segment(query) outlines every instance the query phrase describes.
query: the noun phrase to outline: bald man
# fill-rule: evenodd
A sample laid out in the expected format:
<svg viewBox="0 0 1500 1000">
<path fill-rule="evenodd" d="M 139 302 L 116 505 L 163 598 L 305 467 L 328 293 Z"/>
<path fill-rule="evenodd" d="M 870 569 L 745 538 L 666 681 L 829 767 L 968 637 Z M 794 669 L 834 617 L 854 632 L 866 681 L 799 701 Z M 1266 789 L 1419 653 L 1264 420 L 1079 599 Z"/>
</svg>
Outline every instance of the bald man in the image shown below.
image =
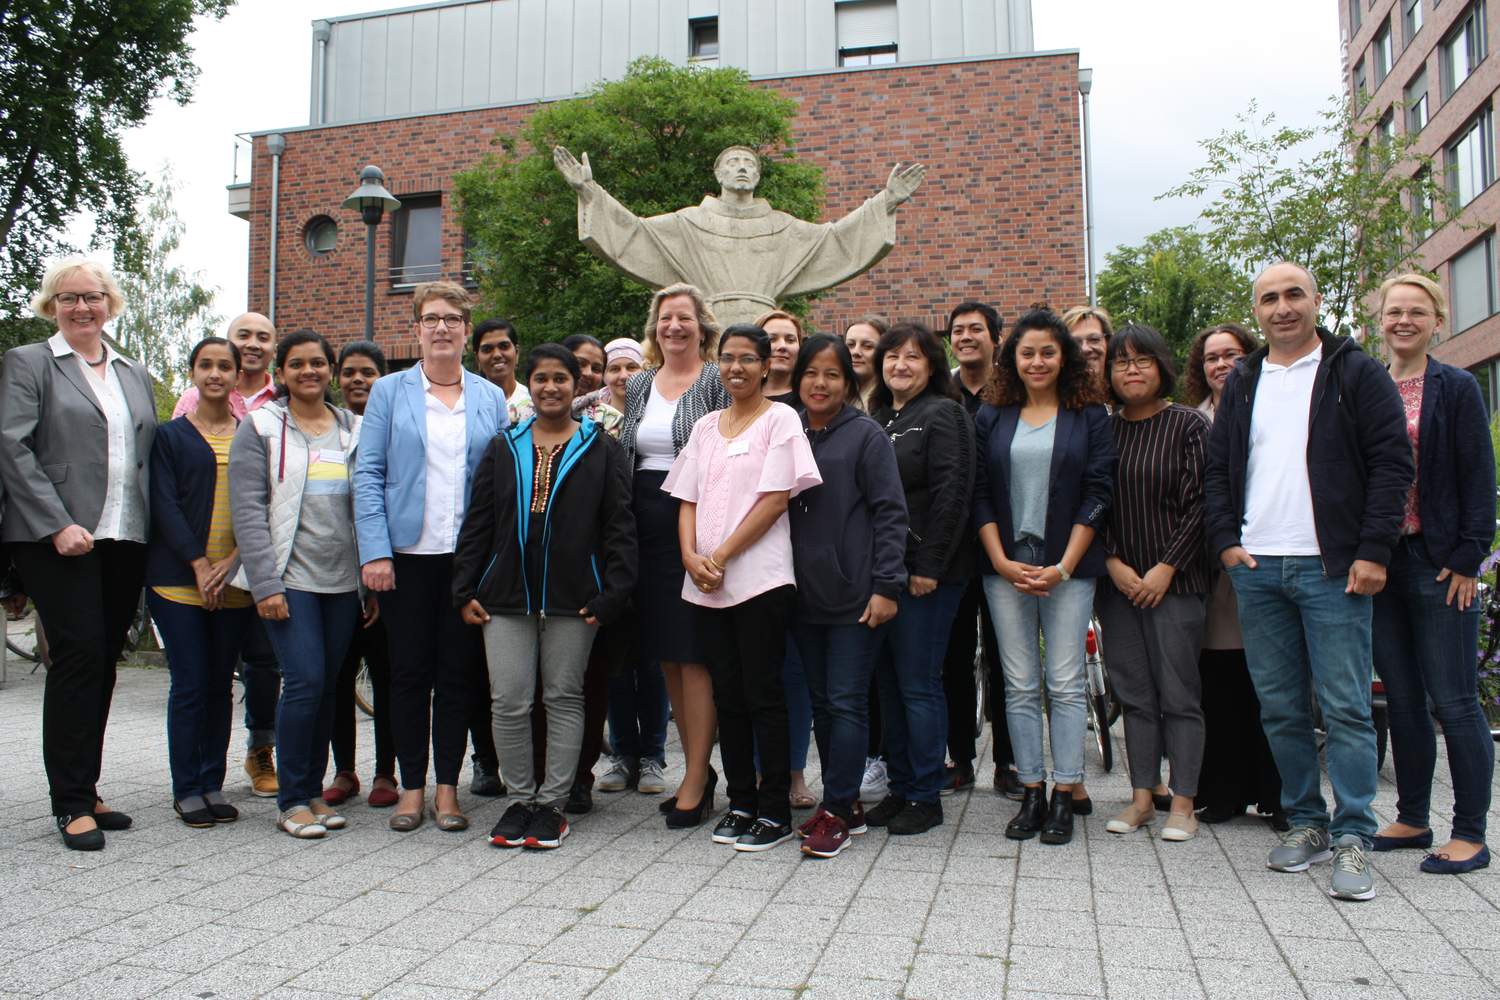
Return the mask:
<svg viewBox="0 0 1500 1000">
<path fill-rule="evenodd" d="M 229 403 L 231 411 L 237 419 L 243 419 L 248 412 L 256 409 L 274 397 L 274 385 L 269 371 L 275 350 L 277 335 L 275 327 L 267 317 L 255 312 L 247 312 L 233 319 L 227 330 L 227 338 L 240 350 L 241 366 L 237 387 L 230 392 Z M 190 386 L 179 399 L 172 414 L 174 418 L 196 411 L 199 395 L 196 386 Z"/>
<path fill-rule="evenodd" d="M 1382 589 L 1414 473 L 1403 404 L 1383 365 L 1349 338 L 1336 336 L 1316 325 L 1322 299 L 1308 270 L 1284 261 L 1265 268 L 1253 284 L 1253 308 L 1267 345 L 1240 360 L 1227 380 L 1210 437 L 1204 485 L 1207 539 L 1231 579 L 1237 597 L 1247 663 L 1260 703 L 1263 727 L 1282 778 L 1282 804 L 1292 828 L 1266 860 L 1269 869 L 1293 873 L 1332 859 L 1331 897 L 1352 900 L 1371 899 L 1375 891 L 1367 857 L 1377 827 L 1371 805 L 1377 789 L 1377 753 L 1370 708 L 1372 595 Z M 1309 690 L 1316 691 L 1327 733 L 1327 769 L 1335 800 L 1332 820 L 1320 789 L 1319 753 L 1313 735 Z"/>
</svg>

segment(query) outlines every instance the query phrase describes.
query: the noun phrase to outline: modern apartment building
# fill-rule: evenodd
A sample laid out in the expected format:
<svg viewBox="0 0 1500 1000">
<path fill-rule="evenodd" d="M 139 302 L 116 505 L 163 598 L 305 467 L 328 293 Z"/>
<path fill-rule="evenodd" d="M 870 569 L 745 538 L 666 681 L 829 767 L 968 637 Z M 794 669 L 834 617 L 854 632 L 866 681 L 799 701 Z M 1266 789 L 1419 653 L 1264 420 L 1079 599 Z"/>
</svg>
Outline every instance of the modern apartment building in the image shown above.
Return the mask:
<svg viewBox="0 0 1500 1000">
<path fill-rule="evenodd" d="M 1496 223 L 1500 218 L 1500 189 L 1496 181 L 1495 95 L 1500 88 L 1500 60 L 1490 57 L 1498 39 L 1491 32 L 1489 0 L 1339 0 L 1349 93 L 1364 95 L 1365 107 L 1377 116 L 1376 129 L 1390 136 L 1401 132 L 1415 136 L 1415 150 L 1432 160 L 1432 169 L 1441 171 L 1452 209 L 1418 248 L 1422 265 L 1437 275 L 1449 299 L 1450 316 L 1433 353 L 1445 362 L 1469 369 L 1479 378 L 1493 412 L 1500 399 L 1500 283 Z"/>
<path fill-rule="evenodd" d="M 383 221 L 377 235 L 376 334 L 395 358 L 413 357 L 409 295 L 416 282 L 441 276 L 469 281 L 472 272 L 450 196 L 453 176 L 490 152 L 494 137 L 515 132 L 540 102 L 564 99 L 624 73 L 631 59 L 653 54 L 680 63 L 734 65 L 801 104 L 793 132 L 797 154 L 825 169 L 825 218 L 840 217 L 882 186 L 893 163 L 923 161 L 930 172 L 914 200 L 900 210 L 898 246 L 881 265 L 816 302 L 812 319 L 823 330 L 870 310 L 930 321 L 966 297 L 994 302 L 1010 318 L 1034 301 L 1066 306 L 1086 298 L 1085 224 L 1078 53 L 1034 51 L 1029 0 L 451 0 L 315 22 L 308 124 L 252 133 L 251 179 L 230 186 L 230 211 L 251 223 L 249 308 L 271 312 L 282 330 L 310 326 L 344 341 L 362 333 L 367 233 L 356 212 L 340 208 L 365 163 L 380 165 L 402 207 Z"/>
</svg>

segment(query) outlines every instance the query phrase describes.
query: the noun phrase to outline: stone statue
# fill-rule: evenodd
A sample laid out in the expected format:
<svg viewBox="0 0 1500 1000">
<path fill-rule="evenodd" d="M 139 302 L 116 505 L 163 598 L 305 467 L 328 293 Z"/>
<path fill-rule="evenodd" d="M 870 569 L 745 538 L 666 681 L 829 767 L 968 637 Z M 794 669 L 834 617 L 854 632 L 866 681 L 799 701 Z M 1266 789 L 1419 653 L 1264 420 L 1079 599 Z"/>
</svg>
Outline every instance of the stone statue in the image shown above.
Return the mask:
<svg viewBox="0 0 1500 1000">
<path fill-rule="evenodd" d="M 885 188 L 845 217 L 833 223 L 810 223 L 773 209 L 766 200 L 753 197 L 760 178 L 760 155 L 748 147 L 732 146 L 722 151 L 715 160 L 715 175 L 721 185 L 721 195 L 704 197 L 702 204 L 647 218 L 638 218 L 593 180 L 587 152 L 581 162 L 561 146 L 554 148 L 554 163 L 578 196 L 578 236 L 585 245 L 633 279 L 655 289 L 682 281 L 699 287 L 722 325 L 751 321 L 786 297 L 825 289 L 854 278 L 883 259 L 896 243 L 895 213 L 900 204 L 910 198 L 926 174 L 921 164 L 894 166 Z"/>
</svg>

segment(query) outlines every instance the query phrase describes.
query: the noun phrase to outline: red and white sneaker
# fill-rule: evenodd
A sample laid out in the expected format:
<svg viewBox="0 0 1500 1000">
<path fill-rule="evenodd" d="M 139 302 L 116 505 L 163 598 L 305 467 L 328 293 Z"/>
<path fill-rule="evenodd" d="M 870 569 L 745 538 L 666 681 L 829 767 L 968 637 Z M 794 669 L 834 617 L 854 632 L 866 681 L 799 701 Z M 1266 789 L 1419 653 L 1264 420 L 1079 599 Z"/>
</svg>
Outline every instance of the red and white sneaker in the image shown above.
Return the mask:
<svg viewBox="0 0 1500 1000">
<path fill-rule="evenodd" d="M 856 799 L 851 808 L 851 821 L 847 824 L 849 834 L 854 835 L 862 835 L 868 832 L 868 825 L 866 824 L 863 804 Z"/>
<path fill-rule="evenodd" d="M 822 818 L 830 814 L 820 805 L 816 810 L 810 819 L 795 828 L 794 832 L 798 839 L 805 839 L 813 831 L 818 827 Z"/>
<path fill-rule="evenodd" d="M 817 826 L 806 834 L 801 846 L 802 853 L 809 856 L 821 858 L 832 858 L 842 852 L 850 844 L 850 829 L 843 819 L 825 811 L 817 817 Z"/>
</svg>

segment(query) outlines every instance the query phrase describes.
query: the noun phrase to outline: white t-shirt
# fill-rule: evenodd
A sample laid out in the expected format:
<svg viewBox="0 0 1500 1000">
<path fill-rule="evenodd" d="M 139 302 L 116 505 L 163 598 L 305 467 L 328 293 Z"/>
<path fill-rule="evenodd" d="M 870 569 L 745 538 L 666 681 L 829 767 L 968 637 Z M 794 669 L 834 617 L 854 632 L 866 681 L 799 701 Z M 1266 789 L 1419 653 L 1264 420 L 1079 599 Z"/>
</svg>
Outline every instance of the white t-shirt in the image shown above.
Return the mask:
<svg viewBox="0 0 1500 1000">
<path fill-rule="evenodd" d="M 426 464 L 423 527 L 418 539 L 413 545 L 395 550 L 404 554 L 445 554 L 454 552 L 464 513 L 464 489 L 467 472 L 466 397 L 460 381 L 460 396 L 451 411 L 431 390 L 432 385 L 422 368 L 421 375 L 424 393 L 426 432 Z"/>
<path fill-rule="evenodd" d="M 639 470 L 664 472 L 671 469 L 676 455 L 672 434 L 672 426 L 677 403 L 662 396 L 653 381 L 648 397 L 646 408 L 636 433 L 636 449 Z"/>
<path fill-rule="evenodd" d="M 1310 353 L 1287 366 L 1273 364 L 1267 359 L 1263 361 L 1252 411 L 1246 487 L 1245 514 L 1241 532 L 1242 546 L 1253 555 L 1284 556 L 1319 556 L 1306 456 L 1312 392 L 1322 353 L 1321 344 Z"/>
</svg>

